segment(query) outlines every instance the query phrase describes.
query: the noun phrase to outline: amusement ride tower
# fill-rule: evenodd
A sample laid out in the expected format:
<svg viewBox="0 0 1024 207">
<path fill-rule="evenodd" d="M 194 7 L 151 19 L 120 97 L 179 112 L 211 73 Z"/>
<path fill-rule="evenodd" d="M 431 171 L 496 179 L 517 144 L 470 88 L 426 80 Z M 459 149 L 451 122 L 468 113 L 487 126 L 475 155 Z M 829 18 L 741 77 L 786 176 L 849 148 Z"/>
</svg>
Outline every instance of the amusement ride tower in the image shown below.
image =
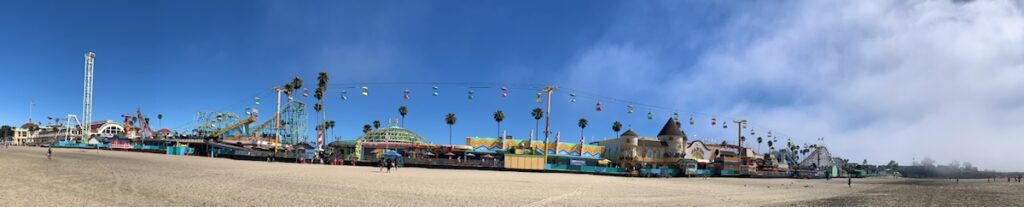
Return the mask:
<svg viewBox="0 0 1024 207">
<path fill-rule="evenodd" d="M 82 121 L 83 121 L 80 125 L 82 133 L 81 134 L 81 142 L 88 142 L 91 135 L 91 119 L 93 83 L 93 69 L 95 53 L 91 52 L 87 52 L 85 55 L 84 83 L 83 100 L 83 117 Z"/>
</svg>

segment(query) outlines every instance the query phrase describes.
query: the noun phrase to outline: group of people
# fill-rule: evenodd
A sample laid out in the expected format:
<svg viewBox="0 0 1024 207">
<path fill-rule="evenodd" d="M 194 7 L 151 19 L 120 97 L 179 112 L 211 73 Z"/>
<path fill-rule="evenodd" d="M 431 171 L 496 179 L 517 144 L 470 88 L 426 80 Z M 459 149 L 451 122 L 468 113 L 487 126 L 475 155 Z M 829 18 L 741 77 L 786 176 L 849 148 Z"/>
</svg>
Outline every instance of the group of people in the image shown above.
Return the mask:
<svg viewBox="0 0 1024 207">
<path fill-rule="evenodd" d="M 388 173 L 390 173 L 391 169 L 391 168 L 395 168 L 396 172 L 397 170 L 397 165 L 396 160 L 389 158 L 382 160 L 378 163 L 381 169 L 382 172 L 386 167 Z"/>
</svg>

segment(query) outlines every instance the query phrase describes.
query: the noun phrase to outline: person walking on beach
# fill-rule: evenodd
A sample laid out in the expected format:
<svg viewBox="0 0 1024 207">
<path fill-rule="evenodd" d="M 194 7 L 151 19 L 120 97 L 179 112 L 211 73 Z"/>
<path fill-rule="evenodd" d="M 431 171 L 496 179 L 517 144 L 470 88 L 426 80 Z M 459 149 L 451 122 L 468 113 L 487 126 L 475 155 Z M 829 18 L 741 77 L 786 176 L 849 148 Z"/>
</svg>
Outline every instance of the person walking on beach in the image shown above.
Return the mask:
<svg viewBox="0 0 1024 207">
<path fill-rule="evenodd" d="M 852 188 L 852 176 L 848 176 L 848 188 Z"/>
<path fill-rule="evenodd" d="M 390 173 L 391 169 L 393 165 L 393 161 L 391 159 L 387 159 L 385 165 L 386 163 L 387 173 Z"/>
<path fill-rule="evenodd" d="M 52 160 L 52 146 L 50 146 L 49 148 L 48 146 L 47 156 L 48 160 Z"/>
</svg>

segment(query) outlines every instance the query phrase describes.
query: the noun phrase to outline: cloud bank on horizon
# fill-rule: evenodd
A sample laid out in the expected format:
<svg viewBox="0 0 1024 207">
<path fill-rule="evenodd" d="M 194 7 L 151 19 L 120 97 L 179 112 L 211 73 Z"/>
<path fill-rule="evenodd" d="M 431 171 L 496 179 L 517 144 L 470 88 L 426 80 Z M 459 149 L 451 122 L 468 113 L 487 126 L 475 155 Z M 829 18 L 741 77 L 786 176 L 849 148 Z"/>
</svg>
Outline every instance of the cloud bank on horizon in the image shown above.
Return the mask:
<svg viewBox="0 0 1024 207">
<path fill-rule="evenodd" d="M 678 5 L 671 4 L 631 5 L 624 8 L 619 22 L 605 33 L 605 38 L 581 52 L 565 73 L 572 78 L 567 85 L 631 94 L 638 93 L 660 98 L 659 102 L 697 111 L 714 111 L 751 121 L 811 142 L 816 137 L 823 137 L 833 152 L 857 162 L 864 158 L 873 163 L 884 163 L 891 159 L 905 165 L 928 156 L 943 164 L 956 161 L 970 162 L 982 169 L 1024 170 L 1024 163 L 1017 152 L 1024 144 L 1024 37 L 1024 7 L 1022 1 L 809 1 L 745 3 L 741 6 L 714 3 Z M 670 84 L 622 88 L 637 82 Z M 708 11 L 707 7 L 730 8 L 722 12 Z M 693 32 L 699 25 L 708 26 L 709 31 Z M 697 58 L 675 56 L 678 54 L 695 54 Z M 663 92 L 644 87 L 669 88 Z M 593 85 L 594 79 L 606 81 Z M 708 19 L 693 19 L 701 15 Z"/>
</svg>

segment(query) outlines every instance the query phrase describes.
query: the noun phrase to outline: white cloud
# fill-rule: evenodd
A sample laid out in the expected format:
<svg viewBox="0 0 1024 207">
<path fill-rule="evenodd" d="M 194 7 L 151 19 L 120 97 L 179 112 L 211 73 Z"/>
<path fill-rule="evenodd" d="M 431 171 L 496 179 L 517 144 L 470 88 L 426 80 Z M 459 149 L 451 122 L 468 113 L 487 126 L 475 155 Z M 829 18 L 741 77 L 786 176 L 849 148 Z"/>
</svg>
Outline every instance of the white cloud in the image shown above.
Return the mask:
<svg viewBox="0 0 1024 207">
<path fill-rule="evenodd" d="M 891 159 L 907 164 L 914 158 L 929 156 L 944 164 L 954 160 L 969 161 L 980 167 L 1004 170 L 1024 170 L 1024 163 L 1017 152 L 1024 144 L 1024 46 L 1024 12 L 1019 1 L 985 1 L 963 2 L 921 0 L 917 1 L 809 1 L 786 4 L 781 9 L 740 11 L 724 21 L 714 44 L 701 52 L 692 69 L 667 79 L 675 83 L 673 94 L 684 94 L 698 98 L 674 105 L 703 106 L 694 110 L 745 116 L 759 124 L 811 142 L 813 137 L 824 136 L 835 153 L 853 160 L 867 159 L 874 163 L 884 163 Z M 605 41 L 585 52 L 572 69 L 572 74 L 585 74 L 594 70 L 614 75 L 623 71 L 647 73 L 638 77 L 649 77 L 662 71 L 674 71 L 678 61 L 657 53 L 674 52 L 661 46 L 601 46 L 606 45 L 657 45 L 653 44 L 626 44 L 619 41 Z M 626 66 L 635 64 L 628 61 L 642 61 L 641 65 L 653 68 L 637 70 Z M 586 80 L 586 74 L 573 77 Z M 666 25 L 683 20 L 671 19 Z"/>
</svg>

